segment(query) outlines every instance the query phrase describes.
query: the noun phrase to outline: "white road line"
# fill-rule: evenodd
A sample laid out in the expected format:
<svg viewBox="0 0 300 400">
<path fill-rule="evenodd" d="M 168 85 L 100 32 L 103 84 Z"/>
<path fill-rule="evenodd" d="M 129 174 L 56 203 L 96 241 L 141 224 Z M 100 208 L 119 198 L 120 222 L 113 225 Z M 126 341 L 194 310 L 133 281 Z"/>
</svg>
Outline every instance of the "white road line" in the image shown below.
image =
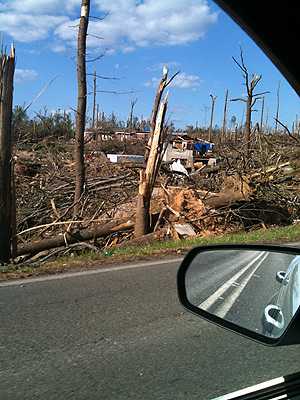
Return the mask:
<svg viewBox="0 0 300 400">
<path fill-rule="evenodd" d="M 174 263 L 178 263 L 178 266 L 182 261 L 184 257 L 166 260 L 162 260 L 158 261 L 124 265 L 116 267 L 109 267 L 96 269 L 77 272 L 62 273 L 60 274 L 40 277 L 23 279 L 0 282 L 0 287 L 15 286 L 23 285 L 31 283 L 44 282 L 48 281 L 65 279 L 69 278 L 80 277 L 91 275 L 95 275 L 103 273 L 119 271 L 134 269 L 152 267 L 157 267 L 161 265 L 165 265 Z"/>
<path fill-rule="evenodd" d="M 198 306 L 198 307 L 202 309 L 207 310 L 225 293 L 228 288 L 232 286 L 234 282 L 236 282 L 239 277 L 243 275 L 246 271 L 262 257 L 264 256 L 265 252 L 261 253 L 254 259 L 241 270 L 226 282 L 215 292 L 203 302 Z"/>
<path fill-rule="evenodd" d="M 282 385 L 285 383 L 285 379 L 283 376 L 252 386 L 248 387 L 226 395 L 223 395 L 217 398 L 213 399 L 214 400 L 230 400 L 237 399 L 241 398 L 241 397 L 251 393 L 252 395 L 264 389 L 272 388 L 274 386 L 278 385 Z M 281 397 L 284 398 L 286 397 Z M 273 399 L 274 400 L 277 398 Z"/>
<path fill-rule="evenodd" d="M 224 318 L 240 295 L 256 271 L 261 265 L 269 255 L 269 253 L 267 253 L 258 263 L 255 267 L 253 271 L 246 277 L 244 279 L 240 284 L 225 300 L 225 301 L 216 312 L 216 313 L 220 318 Z"/>
</svg>

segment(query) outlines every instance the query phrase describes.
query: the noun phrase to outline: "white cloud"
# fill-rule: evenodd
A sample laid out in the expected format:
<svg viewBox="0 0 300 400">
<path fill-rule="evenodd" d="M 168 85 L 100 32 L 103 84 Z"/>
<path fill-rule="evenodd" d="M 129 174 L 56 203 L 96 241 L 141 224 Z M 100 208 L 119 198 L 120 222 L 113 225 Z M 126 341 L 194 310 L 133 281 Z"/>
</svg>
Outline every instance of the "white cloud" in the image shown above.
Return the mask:
<svg viewBox="0 0 300 400">
<path fill-rule="evenodd" d="M 167 62 L 161 62 L 153 65 L 148 68 L 146 68 L 150 71 L 162 71 L 163 67 L 166 66 L 170 69 L 179 69 L 180 65 L 180 63 L 176 61 L 171 61 Z"/>
<path fill-rule="evenodd" d="M 125 47 L 121 47 L 123 48 L 121 49 L 124 54 L 130 53 L 134 51 L 136 49 L 132 46 L 123 46 Z"/>
<path fill-rule="evenodd" d="M 38 74 L 35 70 L 31 69 L 16 69 L 15 72 L 15 81 L 16 83 L 20 83 L 26 81 L 31 81 L 37 79 L 38 75 Z"/>
<path fill-rule="evenodd" d="M 217 19 L 217 14 L 211 11 L 206 0 L 94 0 L 93 7 L 93 14 L 99 16 L 107 14 L 103 21 L 90 19 L 89 33 L 103 38 L 103 41 L 93 36 L 89 36 L 88 41 L 89 46 L 98 50 L 109 49 L 120 50 L 125 53 L 131 52 L 138 47 L 187 44 L 203 37 L 208 29 Z M 53 32 L 59 40 L 63 40 L 69 45 L 75 45 L 77 29 L 70 28 L 71 25 L 75 26 L 79 20 L 74 19 L 74 15 L 79 15 L 80 5 L 80 0 L 4 0 L 0 1 L 1 12 L 0 21 L 1 30 L 10 35 L 16 40 L 27 42 L 45 38 Z"/>
<path fill-rule="evenodd" d="M 0 23 L 1 31 L 11 36 L 16 40 L 22 42 L 30 42 L 41 39 L 45 39 L 48 35 L 51 30 L 62 23 L 66 18 L 62 16 L 50 16 L 52 15 L 35 16 L 27 14 L 19 14 L 8 12 L 0 14 Z"/>
<path fill-rule="evenodd" d="M 174 87 L 180 88 L 183 89 L 196 88 L 200 86 L 201 81 L 199 76 L 195 75 L 190 75 L 183 72 L 177 75 L 171 85 Z"/>
<path fill-rule="evenodd" d="M 54 15 L 67 12 L 65 11 L 71 12 L 76 6 L 80 7 L 81 0 L 7 0 L 2 3 L 5 8 L 3 9 L 9 9 L 14 11 L 18 13 L 28 13 L 29 15 L 36 14 L 50 14 Z"/>
<path fill-rule="evenodd" d="M 66 51 L 66 46 L 62 44 L 58 43 L 53 45 L 52 44 L 51 48 L 53 52 L 58 53 L 62 53 Z"/>
<path fill-rule="evenodd" d="M 196 89 L 200 86 L 201 82 L 201 80 L 199 76 L 190 74 L 190 75 L 183 72 L 176 76 L 170 85 L 172 87 L 178 88 L 181 89 L 191 89 L 195 90 Z M 149 87 L 156 87 L 160 79 L 156 77 L 154 77 L 149 81 L 147 81 L 144 85 L 144 86 Z"/>
</svg>

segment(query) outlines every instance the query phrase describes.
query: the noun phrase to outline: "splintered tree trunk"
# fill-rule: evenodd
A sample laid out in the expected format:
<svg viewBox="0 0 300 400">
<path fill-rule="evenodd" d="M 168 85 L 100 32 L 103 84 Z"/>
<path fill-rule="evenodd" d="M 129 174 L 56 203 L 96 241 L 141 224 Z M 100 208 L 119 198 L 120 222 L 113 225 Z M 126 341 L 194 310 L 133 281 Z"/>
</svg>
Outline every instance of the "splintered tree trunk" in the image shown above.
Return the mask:
<svg viewBox="0 0 300 400">
<path fill-rule="evenodd" d="M 260 124 L 260 131 L 263 132 L 263 126 L 264 110 L 265 99 L 266 98 L 262 97 L 261 115 Z"/>
<path fill-rule="evenodd" d="M 8 262 L 12 255 L 12 250 L 13 228 L 15 225 L 15 207 L 13 190 L 14 188 L 12 181 L 13 176 L 12 163 L 12 115 L 13 93 L 13 82 L 15 66 L 15 54 L 13 46 L 10 55 L 0 54 L 0 263 Z"/>
<path fill-rule="evenodd" d="M 93 106 L 92 123 L 92 128 L 95 128 L 96 118 L 96 100 L 97 82 L 97 78 L 96 71 L 94 71 L 93 84 Z"/>
<path fill-rule="evenodd" d="M 133 120 L 134 108 L 137 102 L 137 99 L 136 99 L 132 101 L 131 100 L 130 107 L 129 124 L 129 128 L 132 132 L 133 128 Z"/>
<path fill-rule="evenodd" d="M 246 143 L 247 147 L 247 151 L 248 153 L 250 149 L 251 131 L 251 115 L 252 97 L 249 95 L 247 99 L 246 106 L 246 112 L 245 129 Z"/>
<path fill-rule="evenodd" d="M 168 81 L 168 73 L 164 74 L 158 86 L 155 99 L 150 121 L 151 129 L 145 153 L 145 161 L 147 161 L 149 154 L 150 148 L 156 125 L 157 116 L 162 97 L 164 91 L 167 85 Z"/>
<path fill-rule="evenodd" d="M 223 118 L 222 135 L 221 141 L 224 143 L 226 136 L 226 131 L 227 117 L 227 113 L 228 95 L 228 89 L 226 90 L 224 106 Z"/>
<path fill-rule="evenodd" d="M 79 25 L 77 49 L 77 71 L 78 93 L 77 106 L 76 121 L 75 144 L 74 158 L 75 160 L 75 198 L 74 215 L 78 214 L 80 205 L 79 201 L 84 190 L 85 178 L 84 151 L 84 136 L 86 117 L 87 93 L 86 70 L 86 40 L 89 20 L 90 4 L 90 0 L 82 0 L 80 21 Z"/>
<path fill-rule="evenodd" d="M 279 115 L 280 101 L 280 87 L 281 83 L 279 80 L 277 91 L 277 104 L 276 109 L 275 126 L 275 131 L 277 134 L 278 126 Z"/>
<path fill-rule="evenodd" d="M 164 122 L 167 106 L 167 97 L 161 102 L 156 119 L 156 124 L 152 139 L 149 155 L 147 162 L 146 169 L 140 171 L 140 179 L 136 213 L 135 233 L 135 237 L 138 238 L 148 233 L 150 228 L 150 205 L 152 193 L 159 167 L 159 161 L 162 139 Z"/>
<path fill-rule="evenodd" d="M 209 129 L 209 139 L 208 137 L 209 142 L 212 142 L 212 134 L 213 124 L 214 112 L 215 102 L 217 97 L 212 95 L 210 95 L 212 103 L 211 108 L 210 126 Z"/>
</svg>

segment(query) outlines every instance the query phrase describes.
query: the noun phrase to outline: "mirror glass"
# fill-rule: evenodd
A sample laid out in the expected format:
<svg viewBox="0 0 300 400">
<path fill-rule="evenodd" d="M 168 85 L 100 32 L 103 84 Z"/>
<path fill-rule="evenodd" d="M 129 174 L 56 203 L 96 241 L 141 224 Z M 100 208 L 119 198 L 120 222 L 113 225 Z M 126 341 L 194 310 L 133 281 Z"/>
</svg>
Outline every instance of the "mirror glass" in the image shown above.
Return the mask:
<svg viewBox="0 0 300 400">
<path fill-rule="evenodd" d="M 277 338 L 282 335 L 299 307 L 300 299 L 300 255 L 277 252 L 245 250 L 223 250 L 219 249 L 200 252 L 192 261 L 186 273 L 185 282 L 187 298 L 192 305 L 233 323 L 239 326 L 269 337 Z"/>
</svg>

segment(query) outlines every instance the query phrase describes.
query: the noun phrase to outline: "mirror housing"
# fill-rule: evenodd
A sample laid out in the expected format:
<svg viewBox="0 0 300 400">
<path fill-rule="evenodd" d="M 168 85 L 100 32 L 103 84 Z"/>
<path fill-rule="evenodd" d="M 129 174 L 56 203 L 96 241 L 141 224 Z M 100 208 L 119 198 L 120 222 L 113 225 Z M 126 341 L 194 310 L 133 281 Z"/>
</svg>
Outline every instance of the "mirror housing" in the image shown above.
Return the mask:
<svg viewBox="0 0 300 400">
<path fill-rule="evenodd" d="M 217 290 L 211 296 L 205 284 L 208 280 L 212 280 L 214 276 L 213 271 L 209 274 L 202 274 L 201 269 L 201 262 L 195 265 L 195 259 L 199 257 L 207 263 L 210 255 L 212 261 L 217 252 L 246 252 L 244 253 L 259 252 L 269 254 L 273 257 L 285 257 L 289 260 L 300 259 L 300 249 L 289 247 L 261 245 L 216 245 L 210 246 L 196 247 L 189 252 L 184 259 L 178 271 L 177 280 L 178 295 L 181 303 L 187 310 L 217 325 L 256 341 L 271 346 L 300 344 L 300 304 L 297 296 L 297 308 L 293 308 L 294 311 L 289 318 L 285 318 L 280 307 L 270 299 L 261 310 L 261 321 L 263 331 L 249 329 L 249 326 L 240 325 L 229 319 L 224 317 L 223 313 L 210 312 L 209 306 L 214 306 L 216 309 L 216 296 L 218 296 L 218 302 L 223 300 L 224 287 L 214 286 Z M 199 286 L 197 290 L 202 287 L 200 295 L 203 296 L 200 304 L 194 301 L 192 296 L 194 296 L 193 290 L 187 287 L 191 279 L 191 267 L 193 263 L 195 272 L 197 270 Z M 279 271 L 273 275 L 274 282 L 271 283 L 278 286 L 278 290 L 286 290 L 287 286 L 291 280 L 288 271 L 281 271 L 282 265 Z M 240 293 L 244 290 L 245 285 L 238 282 L 235 278 L 240 277 L 243 273 L 243 269 L 240 268 L 239 272 L 226 282 L 227 287 Z M 259 255 L 249 265 L 258 259 L 262 260 Z M 223 265 L 222 274 L 225 274 L 226 269 Z M 277 269 L 277 264 L 273 263 L 272 267 Z M 214 304 L 209 298 L 214 297 Z M 233 295 L 232 296 L 236 301 L 237 296 Z M 298 272 L 297 279 L 299 279 L 300 272 Z M 267 335 L 270 331 L 274 335 Z M 250 274 L 255 276 L 255 271 Z M 220 257 L 221 260 L 225 258 Z"/>
</svg>

